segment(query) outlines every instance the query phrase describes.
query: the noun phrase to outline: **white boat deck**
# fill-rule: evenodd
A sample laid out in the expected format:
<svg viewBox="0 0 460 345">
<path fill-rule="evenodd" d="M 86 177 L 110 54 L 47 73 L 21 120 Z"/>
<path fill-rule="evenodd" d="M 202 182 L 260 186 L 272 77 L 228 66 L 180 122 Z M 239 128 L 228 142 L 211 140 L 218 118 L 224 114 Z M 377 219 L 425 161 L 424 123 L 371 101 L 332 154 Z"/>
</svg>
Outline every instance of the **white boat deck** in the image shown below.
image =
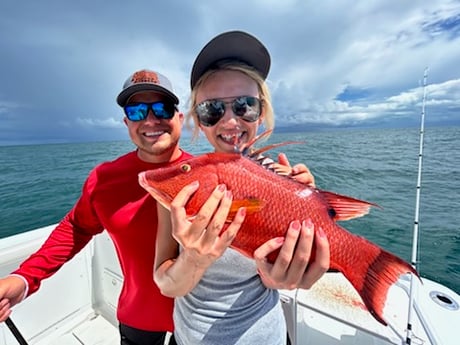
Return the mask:
<svg viewBox="0 0 460 345">
<path fill-rule="evenodd" d="M 27 342 L 30 344 L 43 345 L 109 345 L 120 344 L 120 338 L 117 328 L 100 315 L 95 314 L 94 310 L 90 309 L 86 311 L 82 311 L 68 319 L 66 322 L 60 323 L 51 329 L 50 333 L 44 333 L 43 337 L 37 337 L 36 342 L 31 340 Z"/>
<path fill-rule="evenodd" d="M 122 279 L 121 275 L 110 239 L 105 234 L 94 241 L 52 277 L 44 281 L 39 291 L 14 307 L 11 318 L 19 331 L 29 344 L 38 345 L 111 345 L 120 343 L 118 325 L 115 316 L 118 295 L 120 291 Z M 0 241 L 0 275 L 4 276 L 17 267 L 19 263 L 39 247 L 53 227 L 48 227 L 14 236 Z M 17 341 L 5 324 L 0 323 L 0 345 L 18 345 Z M 104 252 L 104 256 L 94 256 L 95 249 L 99 252 Z"/>
<path fill-rule="evenodd" d="M 102 234 L 52 277 L 44 281 L 39 291 L 14 308 L 11 318 L 29 345 L 116 345 L 120 343 L 117 321 L 115 315 L 117 302 L 122 282 L 122 277 L 112 243 L 106 234 Z M 327 345 L 390 344 L 405 344 L 410 279 L 404 276 L 391 288 L 384 314 L 390 325 L 386 327 L 377 322 L 363 307 L 360 297 L 341 273 L 327 273 L 309 290 L 281 291 L 281 297 L 293 345 L 323 344 Z M 429 344 L 458 345 L 457 331 L 460 327 L 459 295 L 447 288 L 430 280 L 425 280 L 417 285 L 412 324 L 413 333 L 412 344 Z M 14 269 L 29 255 L 38 248 L 53 228 L 51 226 L 0 240 L 0 276 L 4 276 Z M 0 345 L 18 345 L 17 340 L 3 322 L 0 326 Z"/>
</svg>

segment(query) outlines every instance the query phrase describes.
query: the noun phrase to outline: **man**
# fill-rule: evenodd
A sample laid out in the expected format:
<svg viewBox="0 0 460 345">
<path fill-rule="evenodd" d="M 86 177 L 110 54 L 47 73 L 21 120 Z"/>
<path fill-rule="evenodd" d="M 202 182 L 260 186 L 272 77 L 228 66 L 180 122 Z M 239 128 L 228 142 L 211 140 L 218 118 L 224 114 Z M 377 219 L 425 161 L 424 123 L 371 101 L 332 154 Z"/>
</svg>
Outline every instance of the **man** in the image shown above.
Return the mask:
<svg viewBox="0 0 460 345">
<path fill-rule="evenodd" d="M 128 128 L 129 136 L 138 149 L 120 157 L 113 161 L 100 164 L 89 175 L 83 187 L 81 196 L 74 206 L 53 231 L 40 249 L 24 262 L 11 275 L 0 280 L 0 321 L 4 321 L 10 314 L 11 307 L 38 290 L 41 281 L 53 274 L 77 253 L 97 234 L 106 229 L 115 245 L 124 277 L 124 282 L 118 305 L 117 316 L 120 323 L 121 344 L 163 344 L 166 332 L 173 330 L 172 314 L 173 300 L 162 295 L 153 281 L 152 272 L 155 253 L 156 225 L 156 203 L 138 183 L 138 173 L 145 170 L 157 168 L 189 158 L 191 156 L 179 148 L 179 141 L 184 115 L 178 111 L 179 98 L 174 94 L 170 81 L 160 73 L 148 70 L 141 70 L 129 77 L 116 101 L 125 111 L 124 122 Z M 173 338 L 169 344 L 176 344 Z"/>
</svg>

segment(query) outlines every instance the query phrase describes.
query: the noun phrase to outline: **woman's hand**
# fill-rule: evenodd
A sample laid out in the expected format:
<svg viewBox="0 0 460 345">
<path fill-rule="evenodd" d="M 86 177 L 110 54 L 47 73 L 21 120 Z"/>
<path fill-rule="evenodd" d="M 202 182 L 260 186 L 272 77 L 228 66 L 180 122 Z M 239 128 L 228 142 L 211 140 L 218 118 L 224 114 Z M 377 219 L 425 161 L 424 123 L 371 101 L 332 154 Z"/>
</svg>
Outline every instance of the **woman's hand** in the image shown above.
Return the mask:
<svg viewBox="0 0 460 345">
<path fill-rule="evenodd" d="M 185 206 L 192 195 L 199 187 L 199 183 L 192 183 L 181 190 L 174 199 L 171 205 L 172 235 L 175 240 L 183 247 L 183 252 L 187 257 L 187 261 L 193 262 L 196 266 L 204 268 L 209 266 L 218 258 L 219 258 L 234 239 L 245 217 L 245 209 L 241 208 L 237 213 L 234 220 L 222 234 L 221 232 L 227 220 L 228 215 L 232 202 L 232 195 L 231 191 L 226 190 L 226 186 L 222 184 L 217 186 L 209 198 L 203 205 L 193 221 L 189 221 L 186 215 Z"/>
<path fill-rule="evenodd" d="M 311 173 L 309 169 L 303 164 L 298 164 L 293 167 L 292 168 L 286 156 L 283 152 L 278 155 L 278 163 L 273 163 L 271 167 L 273 168 L 275 172 L 281 175 L 285 175 L 290 176 L 296 180 L 300 182 L 308 185 L 311 187 L 315 187 L 315 182 L 314 177 Z"/>
<path fill-rule="evenodd" d="M 226 190 L 225 185 L 218 185 L 192 221 L 187 216 L 185 206 L 192 195 L 200 187 L 197 182 L 186 186 L 177 194 L 171 204 L 171 213 L 161 206 L 158 207 L 159 221 L 156 248 L 154 279 L 160 290 L 165 296 L 174 297 L 183 296 L 192 290 L 203 276 L 209 266 L 223 254 L 235 237 L 245 217 L 245 208 L 240 208 L 236 214 L 233 220 L 223 232 L 231 206 L 232 200 L 232 193 Z M 177 247 L 180 243 L 182 250 Z"/>
<path fill-rule="evenodd" d="M 285 238 L 275 238 L 266 242 L 254 252 L 254 256 L 261 279 L 266 287 L 274 289 L 292 289 L 299 288 L 308 289 L 328 270 L 330 263 L 329 243 L 325 234 L 321 228 L 315 230 L 311 220 L 301 222 L 297 221 L 291 222 L 287 234 Z M 271 264 L 267 261 L 267 256 L 272 252 L 281 249 L 275 263 Z M 310 263 L 313 245 L 315 249 L 314 259 Z"/>
</svg>

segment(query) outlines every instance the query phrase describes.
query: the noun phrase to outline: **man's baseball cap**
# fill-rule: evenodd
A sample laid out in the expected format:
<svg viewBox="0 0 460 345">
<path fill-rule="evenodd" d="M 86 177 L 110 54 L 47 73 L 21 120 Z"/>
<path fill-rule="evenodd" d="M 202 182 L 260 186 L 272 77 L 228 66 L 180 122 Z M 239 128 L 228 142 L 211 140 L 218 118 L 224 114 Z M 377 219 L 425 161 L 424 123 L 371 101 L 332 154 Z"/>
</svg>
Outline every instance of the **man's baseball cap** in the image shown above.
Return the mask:
<svg viewBox="0 0 460 345">
<path fill-rule="evenodd" d="M 222 60 L 233 60 L 240 61 L 247 64 L 257 70 L 265 80 L 269 72 L 271 60 L 269 53 L 265 46 L 255 37 L 245 32 L 239 31 L 230 31 L 221 34 L 212 39 L 200 52 L 197 57 L 192 68 L 191 77 L 191 88 L 193 89 L 196 83 L 205 72 L 214 67 L 216 63 Z"/>
<path fill-rule="evenodd" d="M 136 93 L 144 91 L 154 91 L 163 94 L 175 104 L 179 104 L 179 98 L 174 94 L 172 85 L 168 78 L 157 72 L 145 69 L 136 72 L 129 77 L 125 82 L 123 86 L 123 89 L 117 97 L 117 102 L 121 107 L 125 106 L 129 98 Z"/>
</svg>

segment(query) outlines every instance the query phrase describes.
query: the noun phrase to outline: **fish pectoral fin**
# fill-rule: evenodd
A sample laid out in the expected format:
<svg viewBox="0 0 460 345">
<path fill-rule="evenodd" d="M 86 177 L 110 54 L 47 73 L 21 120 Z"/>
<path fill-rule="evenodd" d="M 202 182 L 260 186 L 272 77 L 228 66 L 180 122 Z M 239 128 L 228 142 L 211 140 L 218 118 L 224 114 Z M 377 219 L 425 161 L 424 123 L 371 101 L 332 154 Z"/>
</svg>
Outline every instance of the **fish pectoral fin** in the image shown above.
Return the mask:
<svg viewBox="0 0 460 345">
<path fill-rule="evenodd" d="M 241 207 L 246 207 L 246 214 L 253 214 L 258 212 L 262 209 L 264 205 L 264 201 L 259 199 L 253 198 L 247 198 L 249 199 L 237 200 L 233 200 L 225 223 L 230 223 L 234 218 L 236 214 Z M 187 215 L 187 220 L 192 222 L 196 219 L 197 215 L 193 214 L 194 215 Z"/>
<path fill-rule="evenodd" d="M 246 213 L 247 215 L 252 214 L 259 212 L 263 208 L 264 204 L 264 201 L 259 199 L 253 198 L 249 198 L 251 199 L 233 200 L 228 216 L 227 221 L 227 222 L 231 222 L 235 216 L 237 212 L 241 207 L 245 207 L 246 209 Z"/>
<path fill-rule="evenodd" d="M 332 192 L 324 191 L 320 191 L 330 206 L 334 211 L 333 219 L 336 221 L 343 221 L 361 217 L 369 213 L 370 207 L 377 207 L 381 208 L 380 206 L 374 203 L 369 202 L 338 194 Z"/>
</svg>

